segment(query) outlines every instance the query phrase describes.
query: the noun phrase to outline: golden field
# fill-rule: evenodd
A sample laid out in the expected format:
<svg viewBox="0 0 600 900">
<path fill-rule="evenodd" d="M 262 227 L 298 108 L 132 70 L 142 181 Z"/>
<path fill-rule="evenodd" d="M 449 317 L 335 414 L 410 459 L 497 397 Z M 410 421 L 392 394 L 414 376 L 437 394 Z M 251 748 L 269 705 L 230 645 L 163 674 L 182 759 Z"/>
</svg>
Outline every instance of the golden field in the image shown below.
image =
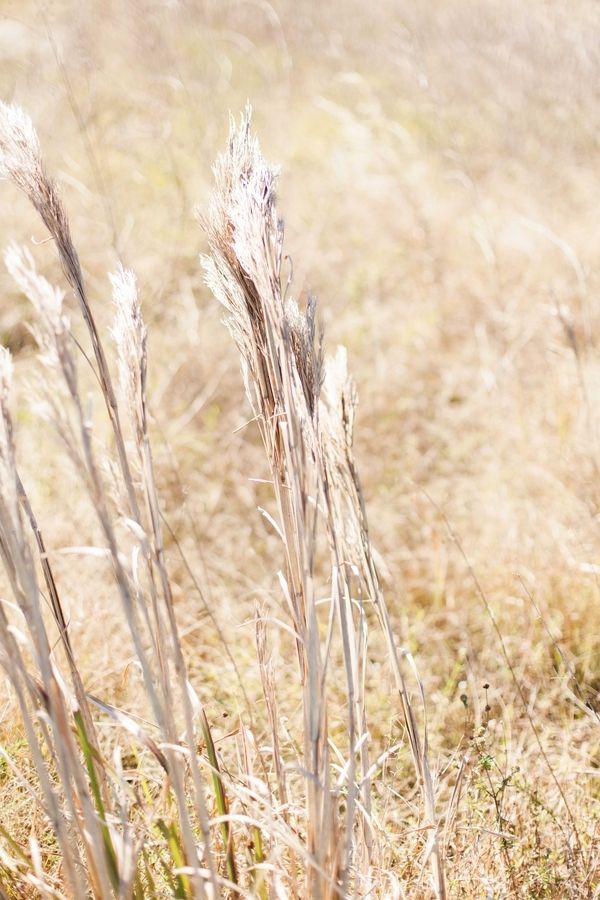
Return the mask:
<svg viewBox="0 0 600 900">
<path fill-rule="evenodd" d="M 216 746 L 227 811 L 210 784 L 216 770 L 205 735 L 197 741 L 218 878 L 192 872 L 176 809 L 147 745 L 115 719 L 92 705 L 99 745 L 131 797 L 113 810 L 113 841 L 130 826 L 140 872 L 111 881 L 111 893 L 80 863 L 90 896 L 374 897 L 555 898 L 599 897 L 600 649 L 600 305 L 600 104 L 600 10 L 592 0 L 529 3 L 451 0 L 316 3 L 312 0 L 22 3 L 0 5 L 1 98 L 26 110 L 37 130 L 46 169 L 58 181 L 98 329 L 116 378 L 111 282 L 119 263 L 135 272 L 148 339 L 148 421 L 171 599 L 188 676 Z M 312 846 L 304 744 L 307 710 L 286 594 L 286 557 L 260 417 L 244 392 L 239 353 L 222 321 L 225 313 L 207 286 L 200 255 L 214 253 L 207 230 L 216 156 L 227 148 L 230 113 L 237 122 L 248 101 L 264 158 L 279 169 L 277 209 L 286 222 L 281 278 L 302 308 L 316 294 L 327 356 L 344 344 L 358 393 L 354 446 L 368 517 L 372 554 L 406 675 L 421 742 L 426 729 L 436 821 L 431 820 L 413 763 L 384 633 L 368 610 L 369 641 L 362 672 L 372 808 L 346 827 L 348 745 L 343 642 L 334 625 L 326 672 L 328 770 L 337 785 L 325 874 L 310 875 L 323 833 L 317 826 Z M 95 496 L 49 420 L 47 391 L 66 409 L 70 401 L 38 356 L 35 312 L 9 271 L 0 272 L 0 339 L 15 361 L 10 405 L 19 473 L 44 537 L 85 691 L 131 716 L 161 745 L 134 643 L 126 624 Z M 75 896 L 43 799 L 4 644 L 0 656 L 6 676 L 0 715 L 0 897 Z M 80 373 L 80 392 L 105 491 L 107 516 L 128 559 L 139 535 L 120 507 L 114 440 L 91 365 L 89 336 L 47 230 L 26 197 L 8 179 L 2 185 L 1 245 L 26 244 L 39 271 L 64 291 Z M 310 573 L 322 650 L 335 603 L 324 525 Z M 26 638 L 29 624 L 8 572 L 0 586 L 7 618 L 23 637 L 23 657 L 34 678 L 42 677 Z M 44 590 L 39 588 L 54 658 L 66 680 L 68 669 Z M 257 619 L 268 644 L 272 683 L 257 647 Z M 42 741 L 41 757 L 53 783 L 63 778 Z M 27 704 L 34 731 L 46 727 L 36 705 L 33 690 Z M 287 772 L 289 805 L 277 795 L 278 766 Z M 356 849 L 343 858 L 338 830 Z M 161 557 L 154 544 L 148 553 L 162 575 Z M 143 492 L 144 477 L 134 465 L 135 491 Z"/>
</svg>

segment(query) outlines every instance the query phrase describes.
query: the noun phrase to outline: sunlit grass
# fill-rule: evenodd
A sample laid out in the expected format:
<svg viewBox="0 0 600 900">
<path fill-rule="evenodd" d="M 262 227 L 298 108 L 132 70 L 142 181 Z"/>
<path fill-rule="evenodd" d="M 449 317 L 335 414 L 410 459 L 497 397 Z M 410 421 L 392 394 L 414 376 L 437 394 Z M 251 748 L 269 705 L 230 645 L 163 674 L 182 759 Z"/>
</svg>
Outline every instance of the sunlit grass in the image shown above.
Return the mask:
<svg viewBox="0 0 600 900">
<path fill-rule="evenodd" d="M 249 96 L 265 157 L 281 164 L 279 209 L 287 221 L 283 284 L 293 269 L 292 295 L 316 291 L 329 350 L 344 342 L 359 390 L 355 450 L 369 511 L 370 535 L 398 646 L 411 650 L 424 685 L 437 814 L 450 896 L 593 896 L 597 865 L 598 665 L 597 311 L 598 179 L 595 162 L 598 9 L 587 0 L 563 8 L 552 4 L 385 3 L 371 8 L 348 0 L 335 4 L 211 4 L 163 8 L 91 3 L 80 18 L 58 3 L 41 23 L 38 8 L 22 3 L 17 17 L 0 19 L 4 95 L 32 113 L 49 167 L 61 184 L 100 336 L 116 374 L 109 330 L 114 315 L 106 273 L 123 264 L 136 270 L 148 336 L 148 421 L 168 572 L 188 676 L 207 713 L 229 811 L 240 876 L 249 890 L 277 892 L 273 871 L 296 880 L 302 896 L 307 861 L 300 845 L 279 855 L 252 822 L 268 810 L 261 765 L 240 785 L 239 759 L 272 765 L 271 722 L 255 648 L 256 605 L 264 615 L 275 680 L 281 749 L 293 798 L 302 797 L 302 691 L 278 571 L 283 566 L 280 539 L 259 506 L 277 520 L 270 467 L 240 381 L 238 356 L 205 285 L 197 256 L 209 249 L 193 213 L 207 214 L 214 158 L 227 141 L 227 113 L 239 114 Z M 104 537 L 70 463 L 31 399 L 39 388 L 28 301 L 3 274 L 0 336 L 15 358 L 12 411 L 20 472 L 45 541 L 86 691 L 132 716 L 151 740 L 159 739 L 105 558 L 61 552 L 67 547 L 103 547 Z M 372 622 L 364 701 L 370 736 L 380 866 L 372 871 L 376 896 L 432 896 L 422 806 L 402 720 L 389 704 L 393 684 L 385 642 Z M 138 889 L 150 895 L 189 890 L 186 873 L 172 875 L 181 841 L 173 802 L 161 789 L 161 767 L 152 752 L 95 706 L 91 716 L 138 831 L 148 838 L 139 862 L 155 883 L 142 879 Z M 2 876 L 25 890 L 40 847 L 44 877 L 60 891 L 67 882 L 48 819 L 7 761 L 0 764 L 4 830 Z M 49 281 L 66 289 L 53 244 L 15 188 L 5 185 L 4 241 L 26 243 Z M 0 742 L 35 792 L 39 790 L 13 693 L 0 713 Z M 342 647 L 331 648 L 331 772 L 337 772 L 346 716 Z M 95 453 L 114 460 L 114 448 L 93 374 L 80 356 L 80 389 L 94 426 Z M 210 818 L 224 815 L 204 740 L 197 747 Z M 71 330 L 89 353 L 85 329 L 67 290 Z M 321 602 L 330 594 L 324 548 L 316 559 Z M 228 877 L 220 821 L 213 829 L 220 876 Z M 129 556 L 137 538 L 121 524 L 117 535 Z M 291 803 L 289 815 L 300 822 L 303 804 Z M 46 37 L 46 25 L 55 42 L 62 69 Z M 151 824 L 160 807 L 164 829 Z M 122 754 L 122 778 L 111 753 Z"/>
</svg>

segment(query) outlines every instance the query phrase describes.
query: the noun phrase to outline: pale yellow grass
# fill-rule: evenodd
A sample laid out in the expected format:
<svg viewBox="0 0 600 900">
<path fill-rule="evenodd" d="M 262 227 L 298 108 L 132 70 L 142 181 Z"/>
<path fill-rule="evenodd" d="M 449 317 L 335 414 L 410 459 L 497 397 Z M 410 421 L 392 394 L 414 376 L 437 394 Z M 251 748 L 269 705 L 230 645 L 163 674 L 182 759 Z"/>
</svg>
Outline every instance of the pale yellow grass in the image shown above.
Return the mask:
<svg viewBox="0 0 600 900">
<path fill-rule="evenodd" d="M 4 97 L 26 108 L 36 124 L 49 166 L 59 179 L 103 334 L 114 316 L 107 277 L 119 256 L 137 271 L 149 335 L 149 395 L 159 489 L 168 526 L 168 560 L 188 667 L 226 758 L 236 752 L 234 732 L 249 710 L 220 636 L 224 633 L 260 723 L 266 721 L 253 638 L 256 603 L 275 619 L 283 617 L 277 572 L 282 565 L 280 545 L 256 506 L 274 511 L 262 449 L 243 394 L 237 354 L 220 321 L 222 312 L 204 284 L 198 255 L 208 248 L 193 211 L 205 212 L 212 180 L 211 164 L 226 140 L 229 110 L 237 114 L 250 98 L 264 155 L 282 166 L 279 207 L 284 217 L 295 293 L 316 292 L 329 346 L 346 343 L 360 398 L 355 445 L 397 641 L 413 653 L 425 690 L 438 813 L 448 828 L 445 856 L 450 897 L 589 897 L 597 895 L 600 710 L 600 474 L 598 260 L 600 11 L 595 3 L 387 2 L 288 3 L 54 3 L 43 16 L 37 3 L 4 4 L 0 21 L 0 67 Z M 97 525 L 53 439 L 31 410 L 27 385 L 36 366 L 27 327 L 32 313 L 6 273 L 0 275 L 0 337 L 15 352 L 17 444 L 24 478 L 55 563 L 87 689 L 135 713 L 142 696 L 111 580 L 98 559 L 60 554 L 66 546 L 99 544 Z M 392 679 L 383 642 L 375 636 L 367 692 L 373 756 L 398 742 L 402 745 L 384 764 L 379 815 L 388 843 L 376 896 L 431 897 L 419 825 L 419 801 L 402 724 L 388 698 Z M 278 703 L 292 742 L 298 739 L 301 718 L 296 671 L 287 637 L 274 626 L 268 630 L 278 679 Z M 2 825 L 20 838 L 45 835 L 7 768 L 0 766 Z M 2 244 L 47 236 L 14 188 L 3 184 Z M 25 770 L 29 765 L 20 722 L 9 692 L 0 711 L 0 741 Z M 50 245 L 31 247 L 40 268 L 54 281 L 62 279 Z M 194 589 L 178 545 L 197 578 Z"/>
</svg>

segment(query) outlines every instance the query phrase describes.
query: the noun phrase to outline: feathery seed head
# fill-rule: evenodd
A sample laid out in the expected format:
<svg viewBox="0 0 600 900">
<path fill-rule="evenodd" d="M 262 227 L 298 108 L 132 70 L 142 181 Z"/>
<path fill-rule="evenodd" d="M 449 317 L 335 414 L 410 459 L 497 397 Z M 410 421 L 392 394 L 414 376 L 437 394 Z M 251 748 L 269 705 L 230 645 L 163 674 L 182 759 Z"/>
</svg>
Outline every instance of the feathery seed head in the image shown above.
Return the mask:
<svg viewBox="0 0 600 900">
<path fill-rule="evenodd" d="M 34 260 L 27 247 L 11 244 L 5 249 L 4 258 L 8 270 L 17 285 L 29 300 L 37 313 L 37 321 L 31 326 L 31 330 L 41 352 L 41 362 L 50 369 L 59 367 L 61 358 L 66 362 L 64 351 L 70 328 L 68 317 L 63 314 L 64 293 L 36 271 Z"/>
<path fill-rule="evenodd" d="M 146 366 L 146 345 L 147 331 L 142 316 L 135 273 L 121 266 L 116 272 L 109 275 L 112 287 L 113 298 L 116 308 L 116 315 L 112 330 L 118 353 L 118 361 L 121 390 L 131 409 L 139 409 L 145 388 Z"/>
<path fill-rule="evenodd" d="M 63 309 L 64 292 L 54 286 L 45 278 L 36 271 L 34 260 L 30 252 L 26 247 L 11 243 L 6 249 L 4 255 L 5 264 L 10 274 L 18 286 L 28 298 L 36 310 L 42 317 L 55 325 L 63 321 L 62 313 Z"/>
<path fill-rule="evenodd" d="M 5 103 L 0 101 L 0 177 L 12 179 L 25 190 L 32 190 L 41 166 L 39 141 L 31 119 L 20 107 Z"/>
</svg>

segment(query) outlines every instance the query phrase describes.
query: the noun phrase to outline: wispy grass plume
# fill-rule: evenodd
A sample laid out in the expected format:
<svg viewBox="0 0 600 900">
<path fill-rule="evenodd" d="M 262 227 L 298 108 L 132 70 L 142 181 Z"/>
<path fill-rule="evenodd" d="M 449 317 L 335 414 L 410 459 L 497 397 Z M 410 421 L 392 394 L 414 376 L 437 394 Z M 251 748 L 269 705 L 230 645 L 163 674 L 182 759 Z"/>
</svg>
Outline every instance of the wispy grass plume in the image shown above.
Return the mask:
<svg viewBox="0 0 600 900">
<path fill-rule="evenodd" d="M 286 295 L 282 281 L 283 226 L 276 209 L 275 172 L 264 162 L 246 110 L 239 127 L 232 125 L 228 149 L 215 166 L 216 184 L 206 225 L 211 253 L 204 261 L 208 284 L 227 311 L 227 323 L 240 352 L 246 390 L 259 427 L 273 478 L 286 566 L 281 582 L 296 637 L 304 711 L 304 751 L 307 846 L 310 856 L 306 887 L 308 896 L 327 897 L 346 893 L 362 854 L 366 873 L 373 861 L 369 816 L 370 811 L 368 736 L 363 690 L 366 655 L 366 603 L 374 604 L 386 634 L 392 667 L 397 681 L 413 757 L 424 798 L 438 895 L 445 896 L 444 878 L 438 846 L 432 783 L 427 760 L 427 745 L 419 736 L 370 546 L 363 501 L 352 451 L 355 391 L 346 374 L 343 350 L 329 366 L 326 389 L 322 392 L 323 372 L 321 341 L 317 337 L 315 300 L 310 298 L 304 311 Z M 328 673 L 332 636 L 338 622 L 345 663 L 347 707 L 347 758 L 341 782 L 332 786 L 329 731 Z M 324 522 L 331 554 L 329 619 L 321 623 L 316 588 L 319 519 Z M 357 776 L 356 754 L 360 754 L 362 777 Z M 357 833 L 355 826 L 359 808 L 362 825 Z"/>
</svg>

